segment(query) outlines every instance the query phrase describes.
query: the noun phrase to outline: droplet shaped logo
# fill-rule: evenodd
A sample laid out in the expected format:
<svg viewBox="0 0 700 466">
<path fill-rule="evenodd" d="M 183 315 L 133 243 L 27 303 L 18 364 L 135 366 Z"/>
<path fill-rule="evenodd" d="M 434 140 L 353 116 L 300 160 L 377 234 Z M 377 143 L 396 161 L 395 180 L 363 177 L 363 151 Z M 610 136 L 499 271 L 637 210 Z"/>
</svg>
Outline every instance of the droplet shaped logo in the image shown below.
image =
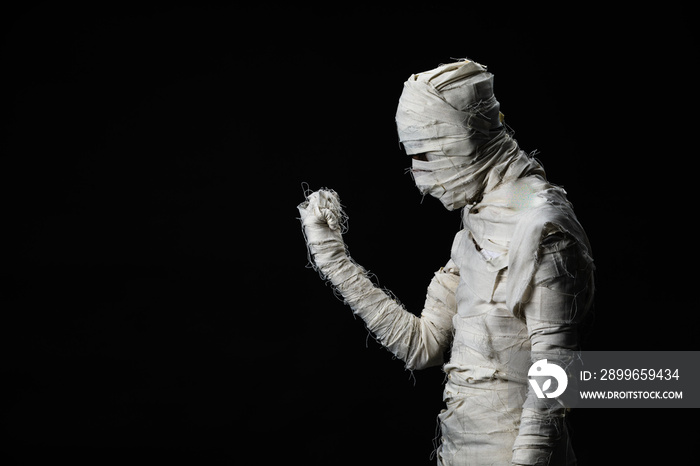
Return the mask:
<svg viewBox="0 0 700 466">
<path fill-rule="evenodd" d="M 535 362 L 528 371 L 529 382 L 533 390 L 538 398 L 554 398 L 563 394 L 568 384 L 568 378 L 566 372 L 559 366 L 555 364 L 547 362 L 547 359 L 542 359 Z M 557 384 L 555 389 L 551 392 L 548 391 L 552 388 L 552 379 L 556 380 Z M 541 388 L 538 381 L 545 377 L 549 377 L 543 382 Z"/>
</svg>

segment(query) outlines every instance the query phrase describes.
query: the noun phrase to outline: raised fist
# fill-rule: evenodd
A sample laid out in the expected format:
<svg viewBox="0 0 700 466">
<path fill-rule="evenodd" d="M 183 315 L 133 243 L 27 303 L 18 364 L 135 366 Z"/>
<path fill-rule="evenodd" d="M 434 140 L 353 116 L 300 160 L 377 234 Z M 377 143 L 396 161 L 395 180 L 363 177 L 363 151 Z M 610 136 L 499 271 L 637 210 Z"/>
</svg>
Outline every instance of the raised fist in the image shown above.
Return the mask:
<svg viewBox="0 0 700 466">
<path fill-rule="evenodd" d="M 322 267 L 324 263 L 336 260 L 346 255 L 345 246 L 342 235 L 346 218 L 343 212 L 337 193 L 333 190 L 321 189 L 308 195 L 306 200 L 298 206 L 303 229 L 310 257 L 317 267 Z"/>
</svg>

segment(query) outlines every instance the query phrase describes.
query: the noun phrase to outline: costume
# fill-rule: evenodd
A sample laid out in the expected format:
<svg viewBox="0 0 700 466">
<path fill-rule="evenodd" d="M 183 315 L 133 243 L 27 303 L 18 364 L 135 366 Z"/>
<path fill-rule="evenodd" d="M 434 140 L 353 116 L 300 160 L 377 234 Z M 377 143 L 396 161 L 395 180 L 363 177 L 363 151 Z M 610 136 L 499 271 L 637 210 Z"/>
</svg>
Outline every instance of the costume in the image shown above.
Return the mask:
<svg viewBox="0 0 700 466">
<path fill-rule="evenodd" d="M 527 384 L 529 364 L 545 358 L 567 365 L 578 346 L 577 329 L 592 303 L 594 266 L 588 241 L 563 190 L 547 181 L 542 166 L 521 149 L 502 124 L 499 104 L 493 94 L 493 76 L 479 63 L 463 60 L 410 76 L 404 85 L 396 116 L 398 134 L 407 153 L 414 156 L 412 173 L 420 191 L 438 198 L 450 210 L 462 208 L 463 229 L 456 234 L 448 263 L 437 272 L 428 288 L 425 307 L 419 317 L 405 310 L 391 295 L 373 285 L 362 268 L 350 258 L 342 238 L 343 213 L 337 195 L 328 189 L 311 193 L 299 208 L 312 264 L 332 283 L 357 315 L 364 319 L 370 331 L 411 370 L 442 364 L 444 351 L 450 347 L 451 358 L 444 366 L 447 378 L 444 394 L 446 408 L 438 415 L 442 436 L 437 452 L 438 465 L 575 465 L 575 459 L 564 421 L 566 409 L 559 400 L 538 399 Z"/>
</svg>

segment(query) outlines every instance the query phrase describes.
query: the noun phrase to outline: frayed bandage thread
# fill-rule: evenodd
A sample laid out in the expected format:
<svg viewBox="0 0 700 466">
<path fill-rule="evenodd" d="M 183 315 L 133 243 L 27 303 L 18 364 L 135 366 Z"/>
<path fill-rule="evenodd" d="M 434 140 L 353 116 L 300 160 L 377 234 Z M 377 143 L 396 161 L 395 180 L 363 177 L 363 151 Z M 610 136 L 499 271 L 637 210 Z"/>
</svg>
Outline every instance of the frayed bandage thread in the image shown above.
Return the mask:
<svg viewBox="0 0 700 466">
<path fill-rule="evenodd" d="M 355 315 L 360 316 L 377 341 L 405 363 L 407 369 L 414 370 L 442 364 L 444 352 L 451 342 L 452 330 L 452 318 L 456 312 L 455 292 L 459 281 L 459 275 L 454 267 L 447 267 L 437 271 L 428 288 L 425 305 L 420 317 L 410 312 L 389 292 L 375 285 L 370 279 L 366 270 L 351 259 L 338 228 L 332 230 L 329 223 L 323 226 L 328 214 L 340 205 L 334 192 L 326 190 L 322 193 L 308 195 L 306 201 L 299 206 L 303 228 L 312 267 L 334 286 L 335 290 L 351 308 Z"/>
</svg>

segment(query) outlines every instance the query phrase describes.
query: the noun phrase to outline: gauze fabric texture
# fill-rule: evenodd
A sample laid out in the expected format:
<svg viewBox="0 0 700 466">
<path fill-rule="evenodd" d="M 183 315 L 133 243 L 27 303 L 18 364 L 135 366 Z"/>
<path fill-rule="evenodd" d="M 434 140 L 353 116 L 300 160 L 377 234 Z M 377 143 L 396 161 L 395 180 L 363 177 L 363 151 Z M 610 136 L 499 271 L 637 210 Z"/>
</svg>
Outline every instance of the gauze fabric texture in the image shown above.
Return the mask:
<svg viewBox="0 0 700 466">
<path fill-rule="evenodd" d="M 527 384 L 527 370 L 532 362 L 545 358 L 567 365 L 578 346 L 578 327 L 590 307 L 593 294 L 593 263 L 589 244 L 563 189 L 549 183 L 540 164 L 519 148 L 516 141 L 501 127 L 492 90 L 492 76 L 480 65 L 465 60 L 409 77 L 396 112 L 399 135 L 409 154 L 427 154 L 426 161 L 414 161 L 414 175 L 419 189 L 440 199 L 449 210 L 462 207 L 463 229 L 456 234 L 448 263 L 436 273 L 428 288 L 425 308 L 419 318 L 370 281 L 364 270 L 349 257 L 339 227 L 344 217 L 337 195 L 328 189 L 311 194 L 299 208 L 312 264 L 333 285 L 376 337 L 412 370 L 442 364 L 444 351 L 450 348 L 450 360 L 442 367 L 448 376 L 444 392 L 445 409 L 437 416 L 442 436 L 435 452 L 438 465 L 571 465 L 576 463 L 565 422 L 566 408 L 558 401 L 538 399 Z"/>
<path fill-rule="evenodd" d="M 522 177 L 531 174 L 545 175 L 542 167 L 520 150 L 515 142 L 506 137 L 500 119 L 500 105 L 493 93 L 493 76 L 483 66 L 471 61 L 463 61 L 442 66 L 432 71 L 412 75 L 405 83 L 396 114 L 396 123 L 400 141 L 409 155 L 428 154 L 438 158 L 426 161 L 414 160 L 413 168 L 414 179 L 421 192 L 438 198 L 449 211 L 460 208 L 478 198 L 484 189 L 491 189 L 505 177 Z"/>
<path fill-rule="evenodd" d="M 345 219 L 337 194 L 331 190 L 324 189 L 309 194 L 304 202 L 298 206 L 311 264 L 323 277 L 331 282 L 356 315 L 360 316 L 378 341 L 406 364 L 406 369 L 415 370 L 442 364 L 444 353 L 448 348 L 452 332 L 452 318 L 456 308 L 455 293 L 460 280 L 454 265 L 450 262 L 436 272 L 428 287 L 425 305 L 420 318 L 407 310 L 386 291 L 375 286 L 368 277 L 366 271 L 352 260 L 343 241 L 341 232 Z"/>
</svg>

